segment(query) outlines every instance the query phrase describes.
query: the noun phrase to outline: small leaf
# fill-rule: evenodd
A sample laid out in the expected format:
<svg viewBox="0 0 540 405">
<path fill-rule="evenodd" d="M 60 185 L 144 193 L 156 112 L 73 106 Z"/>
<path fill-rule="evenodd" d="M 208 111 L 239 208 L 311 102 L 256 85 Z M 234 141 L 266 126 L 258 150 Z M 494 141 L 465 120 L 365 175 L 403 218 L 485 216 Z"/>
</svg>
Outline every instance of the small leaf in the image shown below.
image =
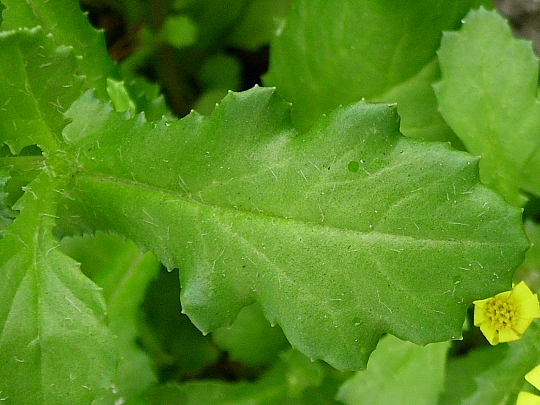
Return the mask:
<svg viewBox="0 0 540 405">
<path fill-rule="evenodd" d="M 114 106 L 116 111 L 122 112 L 126 111 L 130 111 L 132 115 L 135 115 L 136 109 L 135 104 L 131 98 L 125 86 L 123 81 L 117 81 L 111 78 L 107 78 L 107 92 Z"/>
<path fill-rule="evenodd" d="M 0 113 L 0 141 L 7 143 L 14 154 L 18 154 L 23 147 L 37 143 L 43 150 L 53 153 L 57 148 L 58 137 L 67 121 L 62 114 L 81 93 L 81 78 L 76 75 L 78 61 L 70 48 L 56 46 L 51 36 L 46 36 L 40 28 L 0 32 L 0 92 L 4 101 Z"/>
<path fill-rule="evenodd" d="M 98 287 L 81 273 L 76 262 L 58 250 L 58 245 L 52 234 L 56 212 L 59 182 L 43 173 L 29 185 L 23 198 L 15 208 L 22 210 L 11 226 L 5 229 L 4 237 L 0 242 L 0 362 L 0 390 L 2 398 L 15 404 L 87 404 L 101 395 L 103 389 L 111 388 L 116 362 L 116 356 L 113 336 L 104 323 L 105 312 L 104 303 Z"/>
<path fill-rule="evenodd" d="M 403 342 L 393 336 L 389 335 L 381 339 L 368 364 L 367 370 L 359 372 L 342 385 L 337 395 L 337 399 L 347 405 L 386 405 L 390 404 L 409 405 L 430 405 L 435 404 L 443 388 L 446 358 L 446 353 L 449 346 L 449 342 L 436 343 L 421 347 L 408 342 Z"/>
<path fill-rule="evenodd" d="M 482 181 L 499 191 L 510 202 L 521 207 L 526 200 L 520 193 L 520 186 L 540 196 L 540 184 L 537 173 L 540 168 L 538 164 L 531 165 L 540 144 L 540 103 L 537 98 L 538 84 L 538 60 L 533 51 L 531 43 L 514 37 L 506 20 L 497 13 L 482 8 L 468 14 L 460 32 L 448 32 L 444 34 L 439 53 L 443 80 L 435 86 L 440 112 L 471 153 L 481 156 L 480 173 Z"/>
<path fill-rule="evenodd" d="M 243 93 L 231 93 L 208 119 L 194 113 L 177 122 L 145 123 L 142 117 L 130 121 L 87 94 L 68 111 L 73 120 L 63 135 L 81 149 L 80 166 L 61 206 L 64 231 L 70 227 L 114 230 L 153 250 L 168 268 L 180 267 L 183 309 L 204 333 L 232 323 L 242 307 L 257 300 L 270 323 L 279 323 L 291 343 L 309 357 L 321 358 L 340 369 L 361 369 L 384 331 L 419 344 L 459 337 L 466 309 L 474 299 L 485 298 L 510 287 L 512 271 L 520 263 L 528 245 L 521 224 L 521 211 L 505 203 L 497 194 L 478 183 L 476 158 L 442 144 L 425 143 L 400 136 L 395 105 L 357 103 L 321 119 L 307 134 L 300 136 L 289 122 L 289 106 L 269 88 L 256 88 Z"/>
</svg>

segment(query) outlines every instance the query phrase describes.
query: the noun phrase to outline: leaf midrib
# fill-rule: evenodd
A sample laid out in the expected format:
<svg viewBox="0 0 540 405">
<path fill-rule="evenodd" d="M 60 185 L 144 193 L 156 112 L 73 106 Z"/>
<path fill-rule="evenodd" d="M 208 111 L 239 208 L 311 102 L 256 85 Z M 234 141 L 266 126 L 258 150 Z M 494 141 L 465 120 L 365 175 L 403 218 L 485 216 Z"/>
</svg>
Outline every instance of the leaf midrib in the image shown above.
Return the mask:
<svg viewBox="0 0 540 405">
<path fill-rule="evenodd" d="M 381 232 L 374 230 L 365 231 L 321 224 L 319 220 L 307 221 L 297 218 L 280 216 L 256 210 L 250 211 L 243 210 L 230 206 L 213 204 L 205 201 L 196 200 L 193 196 L 189 196 L 167 189 L 161 188 L 134 180 L 110 176 L 105 177 L 99 174 L 94 174 L 86 173 L 77 175 L 77 178 L 82 180 L 87 179 L 91 182 L 98 184 L 102 184 L 106 182 L 149 192 L 154 192 L 157 194 L 170 196 L 191 205 L 199 207 L 205 207 L 213 211 L 228 211 L 263 218 L 297 223 L 313 227 L 326 229 L 330 231 L 344 232 L 357 234 L 368 235 L 372 238 L 379 234 L 381 239 L 386 238 L 392 238 L 395 240 L 409 240 L 436 245 L 440 243 L 456 245 L 460 245 L 465 244 L 470 247 L 473 244 L 480 247 L 491 246 L 500 246 L 513 245 L 512 240 L 507 243 L 495 243 L 483 242 L 475 240 L 467 240 L 419 238 L 409 235 L 394 234 L 386 232 Z"/>
</svg>

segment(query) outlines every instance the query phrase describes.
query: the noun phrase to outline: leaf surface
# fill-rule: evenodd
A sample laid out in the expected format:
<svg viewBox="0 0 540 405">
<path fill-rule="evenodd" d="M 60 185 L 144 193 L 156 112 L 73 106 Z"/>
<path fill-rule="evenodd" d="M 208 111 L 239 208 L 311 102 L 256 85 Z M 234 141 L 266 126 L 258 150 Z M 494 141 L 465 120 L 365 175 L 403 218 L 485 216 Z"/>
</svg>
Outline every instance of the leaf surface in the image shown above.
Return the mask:
<svg viewBox="0 0 540 405">
<path fill-rule="evenodd" d="M 506 204 L 497 194 L 478 183 L 476 158 L 441 144 L 429 144 L 400 136 L 395 105 L 357 103 L 320 120 L 306 135 L 300 136 L 289 121 L 289 106 L 269 88 L 256 88 L 243 93 L 231 93 L 208 119 L 194 113 L 177 122 L 146 123 L 143 119 L 129 120 L 87 95 L 68 111 L 73 120 L 63 135 L 82 150 L 77 162 L 81 168 L 66 191 L 62 214 L 66 231 L 72 226 L 78 229 L 112 229 L 153 250 L 167 268 L 180 267 L 183 309 L 204 333 L 232 323 L 241 307 L 257 300 L 270 323 L 279 323 L 291 344 L 312 358 L 321 358 L 340 369 L 362 369 L 382 333 L 389 332 L 420 344 L 460 337 L 465 311 L 471 301 L 509 288 L 513 268 L 519 264 L 528 245 L 522 229 L 520 210 Z"/>
<path fill-rule="evenodd" d="M 506 20 L 495 12 L 480 9 L 469 13 L 460 32 L 445 32 L 439 52 L 443 80 L 435 86 L 441 113 L 471 153 L 481 156 L 480 173 L 482 181 L 498 190 L 509 201 L 517 205 L 523 205 L 526 200 L 520 193 L 520 186 L 540 196 L 540 182 L 537 174 L 540 169 L 539 149 L 540 129 L 540 103 L 537 98 L 538 84 L 538 59 L 534 54 L 531 43 L 514 37 Z"/>
<path fill-rule="evenodd" d="M 14 154 L 18 154 L 23 147 L 36 144 L 46 151 L 52 152 L 57 149 L 58 137 L 67 121 L 62 114 L 81 93 L 82 80 L 75 74 L 79 64 L 72 50 L 64 46 L 58 47 L 54 42 L 51 36 L 47 36 L 40 28 L 34 28 L 0 33 L 0 91 L 3 100 L 0 121 L 0 141 L 8 144 Z"/>
<path fill-rule="evenodd" d="M 81 273 L 76 262 L 58 250 L 56 239 L 52 235 L 56 212 L 59 182 L 43 173 L 29 185 L 23 198 L 15 208 L 22 210 L 11 226 L 4 230 L 4 238 L 0 240 L 0 349 L 0 390 L 2 399 L 19 404 L 80 404 L 89 403 L 100 395 L 102 390 L 111 386 L 116 360 L 113 336 L 104 323 L 104 303 L 98 287 Z"/>
<path fill-rule="evenodd" d="M 118 74 L 116 66 L 108 55 L 103 33 L 92 27 L 89 22 L 86 14 L 81 11 L 79 2 L 72 0 L 58 0 L 54 1 L 32 0 L 23 1 L 17 0 L 2 0 L 6 7 L 3 13 L 4 20 L 0 28 L 5 31 L 18 29 L 22 27 L 30 29 L 40 25 L 45 33 L 51 34 L 56 44 L 71 47 L 75 55 L 82 56 L 80 63 L 80 68 L 89 88 L 95 89 L 100 97 L 107 100 L 106 85 L 106 77 L 117 78 Z"/>
<path fill-rule="evenodd" d="M 369 362 L 367 370 L 358 372 L 341 386 L 336 398 L 347 405 L 361 405 L 365 404 L 380 405 L 394 404 L 407 405 L 430 405 L 435 404 L 444 386 L 446 355 L 449 346 L 449 342 L 436 343 L 421 347 L 408 342 L 404 342 L 390 335 L 388 335 L 381 339 Z"/>
<path fill-rule="evenodd" d="M 406 135 L 438 140 L 445 140 L 455 138 L 438 113 L 436 101 L 430 83 L 438 77 L 439 73 L 436 61 L 436 53 L 443 30 L 459 26 L 460 20 L 471 6 L 479 4 L 478 0 L 423 0 L 414 2 L 367 0 L 302 0 L 293 2 L 286 18 L 278 28 L 271 46 L 269 74 L 265 77 L 265 84 L 276 86 L 283 98 L 293 103 L 293 121 L 302 129 L 307 128 L 321 115 L 341 105 L 349 104 L 365 98 L 374 101 L 398 102 L 398 110 L 403 119 L 402 132 Z"/>
</svg>

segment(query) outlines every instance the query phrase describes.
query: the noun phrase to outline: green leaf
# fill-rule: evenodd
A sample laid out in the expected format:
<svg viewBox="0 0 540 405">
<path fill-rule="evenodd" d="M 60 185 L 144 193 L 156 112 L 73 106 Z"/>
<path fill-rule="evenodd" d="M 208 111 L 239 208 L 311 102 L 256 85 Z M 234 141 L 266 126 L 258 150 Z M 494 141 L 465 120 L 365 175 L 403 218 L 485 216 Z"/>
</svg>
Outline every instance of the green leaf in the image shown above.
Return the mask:
<svg viewBox="0 0 540 405">
<path fill-rule="evenodd" d="M 449 362 L 445 391 L 440 400 L 439 405 L 514 405 L 517 395 L 525 383 L 524 377 L 540 360 L 540 348 L 538 344 L 540 337 L 540 328 L 535 321 L 521 340 L 492 347 L 484 347 L 473 351 L 464 356 L 456 358 Z"/>
<path fill-rule="evenodd" d="M 393 336 L 389 335 L 381 339 L 369 362 L 367 370 L 359 372 L 343 384 L 338 392 L 337 399 L 347 405 L 360 405 L 364 404 L 377 405 L 397 404 L 404 405 L 434 405 L 444 386 L 444 375 L 446 359 L 446 353 L 449 346 L 449 342 L 436 343 L 421 347 L 408 342 L 403 342 Z"/>
<path fill-rule="evenodd" d="M 102 394 L 102 389 L 110 388 L 117 358 L 112 335 L 104 323 L 105 311 L 103 299 L 98 287 L 81 273 L 76 262 L 58 250 L 58 245 L 52 234 L 61 182 L 43 173 L 27 187 L 25 195 L 15 208 L 22 210 L 11 226 L 5 229 L 4 237 L 0 242 L 0 351 L 0 390 L 2 399 L 17 404 L 80 404 L 89 403 Z"/>
<path fill-rule="evenodd" d="M 98 233 L 94 236 L 74 237 L 64 238 L 61 243 L 61 250 L 81 263 L 81 270 L 103 289 L 103 294 L 106 302 L 110 329 L 116 336 L 116 344 L 119 350 L 120 360 L 118 364 L 118 374 L 114 390 L 108 392 L 106 398 L 94 404 L 111 404 L 121 400 L 128 401 L 132 398 L 138 396 L 156 380 L 150 359 L 140 348 L 136 343 L 139 336 L 138 325 L 140 315 L 140 307 L 143 301 L 148 284 L 156 277 L 161 265 L 151 252 L 141 253 L 137 246 L 132 242 L 123 240 L 117 235 Z"/>
<path fill-rule="evenodd" d="M 476 158 L 450 149 L 448 145 L 425 143 L 400 136 L 395 106 L 360 102 L 321 119 L 307 134 L 300 136 L 289 121 L 289 106 L 269 88 L 256 88 L 243 93 L 230 93 L 209 119 L 194 113 L 177 122 L 146 123 L 141 117 L 132 121 L 86 94 L 67 114 L 74 120 L 64 131 L 65 138 L 83 150 L 78 160 L 80 168 L 66 192 L 61 218 L 73 221 L 62 226 L 114 230 L 153 250 L 168 268 L 181 268 L 182 306 L 196 326 L 205 333 L 232 323 L 241 307 L 257 300 L 269 322 L 280 324 L 290 343 L 311 358 L 322 358 L 338 369 L 361 369 L 384 331 L 419 344 L 459 337 L 466 309 L 473 299 L 483 298 L 509 288 L 513 269 L 520 263 L 528 245 L 521 226 L 521 210 L 506 204 L 497 194 L 478 183 Z"/>
<path fill-rule="evenodd" d="M 293 104 L 293 121 L 302 128 L 308 128 L 322 113 L 327 113 L 338 106 L 353 103 L 363 98 L 375 101 L 398 102 L 398 110 L 403 119 L 402 132 L 408 136 L 417 136 L 429 139 L 450 139 L 452 134 L 437 111 L 437 106 L 430 83 L 438 77 L 438 69 L 435 61 L 436 53 L 443 30 L 459 26 L 461 19 L 472 5 L 480 4 L 478 0 L 443 1 L 423 0 L 414 2 L 369 0 L 300 0 L 292 3 L 290 11 L 271 44 L 270 69 L 264 84 L 275 85 L 282 96 Z"/>
<path fill-rule="evenodd" d="M 51 152 L 56 150 L 62 128 L 67 122 L 62 114 L 81 93 L 81 78 L 76 75 L 78 61 L 70 48 L 55 45 L 52 36 L 46 34 L 39 28 L 0 32 L 0 91 L 3 101 L 0 113 L 0 141 L 8 144 L 13 153 L 18 154 L 23 147 L 36 144 L 46 151 Z"/>
<path fill-rule="evenodd" d="M 209 404 L 218 405 L 247 403 L 255 405 L 278 405 L 284 403 L 294 405 L 311 405 L 315 403 L 304 401 L 302 397 L 305 390 L 311 387 L 318 386 L 323 382 L 324 370 L 321 364 L 312 362 L 296 351 L 289 351 L 281 356 L 281 360 L 266 374 L 258 381 L 254 383 L 228 383 L 217 381 L 203 381 L 163 385 L 149 391 L 145 398 L 149 405 L 157 404 L 161 405 L 178 404 L 190 405 Z"/>
<path fill-rule="evenodd" d="M 227 351 L 231 360 L 254 366 L 263 366 L 271 364 L 280 352 L 289 347 L 288 343 L 279 327 L 272 327 L 264 317 L 259 307 L 255 304 L 245 307 L 239 312 L 238 316 L 232 325 L 228 328 L 220 328 L 212 333 L 214 342 L 223 350 Z"/>
<path fill-rule="evenodd" d="M 529 42 L 515 38 L 506 20 L 495 12 L 480 9 L 469 13 L 461 32 L 448 32 L 444 34 L 439 53 L 443 79 L 435 88 L 443 116 L 471 153 L 481 156 L 480 173 L 483 182 L 495 188 L 510 202 L 522 206 L 526 200 L 520 193 L 520 186 L 540 196 L 540 183 L 537 175 L 540 165 L 530 162 L 538 149 L 540 133 L 540 103 L 537 98 L 538 84 L 538 61 Z"/>
<path fill-rule="evenodd" d="M 2 30 L 16 30 L 22 27 L 33 28 L 40 25 L 45 33 L 51 34 L 56 44 L 71 47 L 76 56 L 82 56 L 80 63 L 80 73 L 85 76 L 88 88 L 95 89 L 98 95 L 105 100 L 109 99 L 106 90 L 107 86 L 106 77 L 118 78 L 117 68 L 108 55 L 103 32 L 96 29 L 91 26 L 86 15 L 81 11 L 79 2 L 75 0 L 57 0 L 53 2 L 40 0 L 2 0 L 7 7 L 3 13 L 4 21 L 1 27 Z"/>
</svg>

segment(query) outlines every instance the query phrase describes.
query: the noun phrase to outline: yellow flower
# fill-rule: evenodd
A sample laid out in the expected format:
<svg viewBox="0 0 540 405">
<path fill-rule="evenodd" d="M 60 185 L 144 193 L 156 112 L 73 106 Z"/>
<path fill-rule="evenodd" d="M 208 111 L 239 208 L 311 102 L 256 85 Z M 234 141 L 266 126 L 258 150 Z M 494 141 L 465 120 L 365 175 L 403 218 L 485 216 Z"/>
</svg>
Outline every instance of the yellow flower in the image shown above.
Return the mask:
<svg viewBox="0 0 540 405">
<path fill-rule="evenodd" d="M 520 339 L 523 335 L 534 319 L 540 317 L 540 306 L 537 295 L 533 293 L 523 281 L 514 286 L 512 290 L 498 294 L 491 298 L 475 301 L 474 325 L 478 326 L 492 346 L 502 342 L 508 342 Z"/>
<path fill-rule="evenodd" d="M 540 405 L 540 397 L 536 395 L 532 394 L 528 392 L 521 392 L 519 393 L 516 405 Z M 536 388 L 540 390 L 540 366 L 537 366 L 525 376 L 525 379 L 532 385 Z"/>
</svg>

